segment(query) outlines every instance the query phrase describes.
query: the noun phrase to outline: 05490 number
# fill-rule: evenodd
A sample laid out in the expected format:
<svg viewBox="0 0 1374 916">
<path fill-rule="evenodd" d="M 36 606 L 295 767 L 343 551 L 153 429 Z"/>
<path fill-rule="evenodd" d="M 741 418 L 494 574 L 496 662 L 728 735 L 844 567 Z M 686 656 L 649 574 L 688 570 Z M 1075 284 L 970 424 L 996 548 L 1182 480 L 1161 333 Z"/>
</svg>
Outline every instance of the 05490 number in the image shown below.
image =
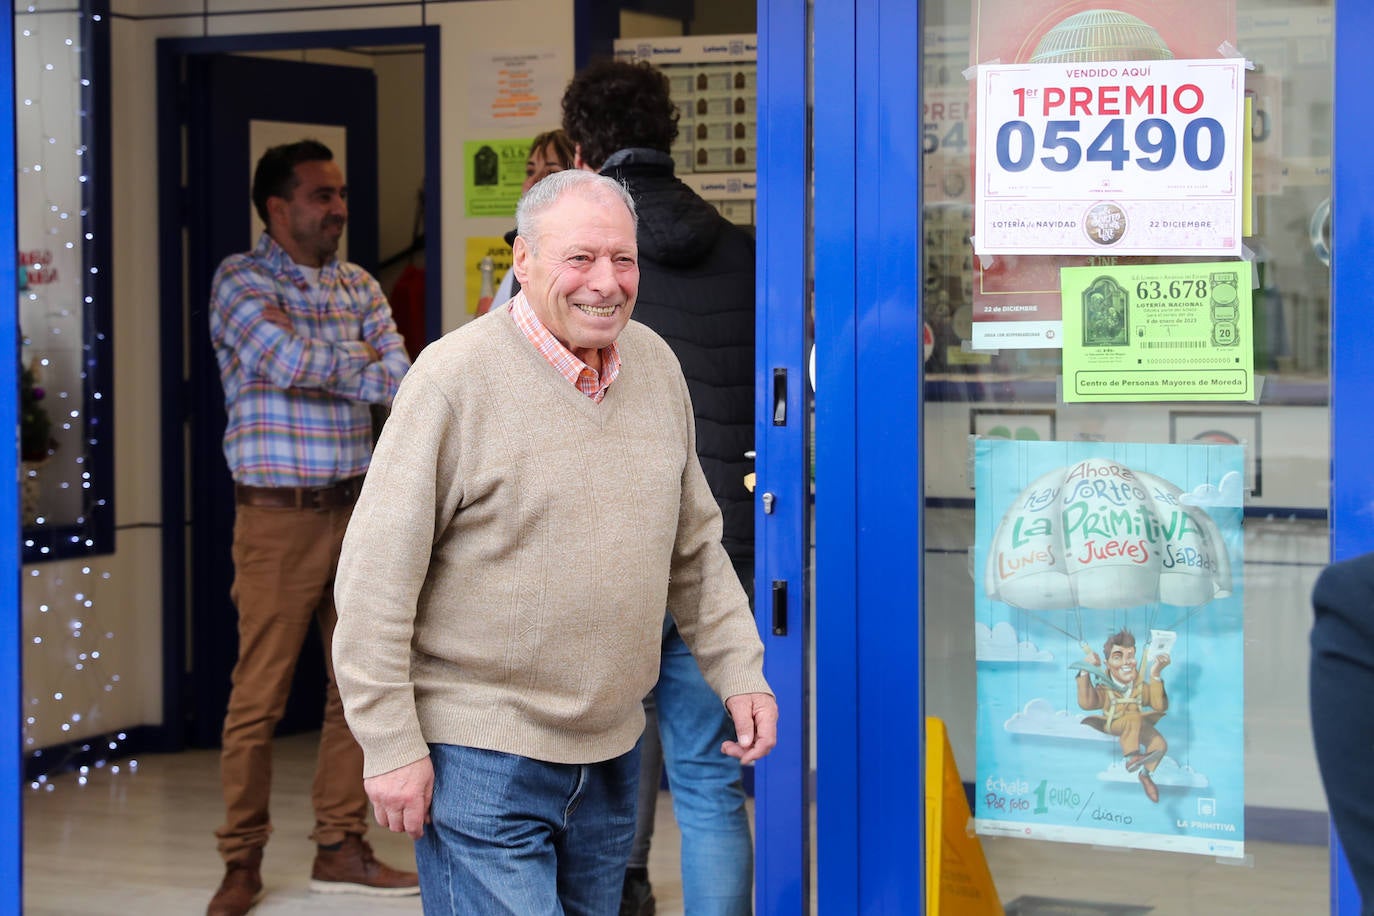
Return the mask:
<svg viewBox="0 0 1374 916">
<path fill-rule="evenodd" d="M 1142 119 L 1133 131 L 1134 151 L 1126 143 L 1125 119 L 1115 117 L 1106 124 L 1085 150 L 1076 136 L 1082 124 L 1077 120 L 1047 120 L 1040 148 L 1050 153 L 1039 157 L 1040 163 L 1052 172 L 1072 171 L 1082 162 L 1109 162 L 1113 171 L 1121 171 L 1129 160 L 1145 171 L 1162 171 L 1172 165 L 1180 149 L 1179 139 L 1172 124 L 1161 118 Z M 1225 155 L 1226 141 L 1222 125 L 1214 118 L 1204 117 L 1190 120 L 1184 128 L 1181 149 L 1185 163 L 1196 171 L 1208 171 L 1219 167 Z M 1003 123 L 997 132 L 996 153 L 999 166 L 1007 172 L 1023 172 L 1035 162 L 1037 145 L 1034 128 L 1022 119 Z"/>
</svg>

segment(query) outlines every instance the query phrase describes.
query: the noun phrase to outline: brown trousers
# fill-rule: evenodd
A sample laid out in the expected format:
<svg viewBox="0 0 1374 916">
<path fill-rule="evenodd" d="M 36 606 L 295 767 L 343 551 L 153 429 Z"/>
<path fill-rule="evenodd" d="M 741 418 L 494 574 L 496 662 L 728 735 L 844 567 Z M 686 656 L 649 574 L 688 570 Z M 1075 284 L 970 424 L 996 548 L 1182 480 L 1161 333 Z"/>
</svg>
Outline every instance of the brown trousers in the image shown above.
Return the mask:
<svg viewBox="0 0 1374 916">
<path fill-rule="evenodd" d="M 239 655 L 232 677 L 232 690 L 223 729 L 221 764 L 227 822 L 216 831 L 219 851 L 226 862 L 243 861 L 265 845 L 272 830 L 269 813 L 272 766 L 272 736 L 284 710 L 298 658 L 312 618 L 318 621 L 323 642 L 327 676 L 325 709 L 312 797 L 316 819 L 312 839 L 321 844 L 335 844 L 347 834 L 363 835 L 367 826 L 367 799 L 362 784 L 363 755 L 346 724 L 333 673 L 331 646 L 336 620 L 333 590 L 337 562 L 352 507 L 325 511 L 238 506 L 233 543 L 235 578 L 230 594 L 238 610 Z"/>
</svg>

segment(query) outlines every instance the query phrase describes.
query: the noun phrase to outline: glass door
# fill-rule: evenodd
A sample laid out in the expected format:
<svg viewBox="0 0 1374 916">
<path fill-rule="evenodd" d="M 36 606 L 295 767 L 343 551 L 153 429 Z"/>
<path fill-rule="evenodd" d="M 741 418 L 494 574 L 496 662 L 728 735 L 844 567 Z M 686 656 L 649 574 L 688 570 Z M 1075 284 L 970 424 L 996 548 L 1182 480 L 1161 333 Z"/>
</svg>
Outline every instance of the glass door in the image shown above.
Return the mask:
<svg viewBox="0 0 1374 916">
<path fill-rule="evenodd" d="M 994 893 L 1008 912 L 1318 913 L 1328 908 L 1327 810 L 1312 750 L 1305 685 L 1311 585 L 1330 556 L 1330 237 L 1333 5 L 1234 1 L 1115 3 L 1111 9 L 1054 0 L 943 0 L 926 4 L 922 36 L 921 322 L 928 342 L 923 362 L 923 692 L 926 714 L 944 721 L 961 780 L 972 788 L 972 824 Z M 1242 211 L 1217 209 L 1215 191 Z M 1200 110 L 1225 99 L 1226 114 Z"/>
<path fill-rule="evenodd" d="M 1330 842 L 1325 798 L 1316 772 L 1305 696 L 1311 582 L 1329 559 L 1374 549 L 1374 528 L 1365 521 L 1374 486 L 1360 468 L 1373 370 L 1361 347 L 1374 331 L 1359 304 L 1374 280 L 1359 237 L 1371 181 L 1359 166 L 1374 138 L 1357 68 L 1373 14 L 1331 2 L 1111 3 L 1127 19 L 1108 26 L 1069 20 L 1093 4 L 940 0 L 924 4 L 814 2 L 811 212 L 816 370 L 814 659 L 817 911 L 914 912 L 930 905 L 925 852 L 942 843 L 926 802 L 924 717 L 942 719 L 970 810 L 953 835 L 975 838 L 999 907 L 1026 914 L 1070 905 L 1117 913 L 1357 912 Z M 1096 268 L 1119 284 L 1132 263 L 1103 250 L 1072 265 L 974 254 L 975 65 L 1027 63 L 1036 52 L 1109 45 L 1113 27 L 1128 40 L 1094 57 L 1041 57 L 1084 72 L 1100 62 L 1245 58 L 1242 127 L 1225 134 L 1246 145 L 1240 253 L 1186 252 L 1141 263 L 1182 287 L 1169 265 L 1208 265 L 1202 309 L 1220 341 L 1241 330 L 1238 310 L 1248 286 L 1247 365 L 1253 386 L 1242 399 L 1157 397 L 1090 403 L 1065 395 L 1064 317 L 1060 267 Z M 1034 464 L 1057 449 L 1064 467 L 1095 460 L 1174 482 L 1162 492 L 1184 510 L 1175 527 L 1206 527 L 1213 553 L 1190 555 L 1209 575 L 1207 600 L 1167 590 L 1107 607 L 1020 607 L 988 582 L 988 556 L 1009 508 L 1049 467 Z M 1078 684 L 1105 685 L 1110 636 L 1131 631 L 1136 669 L 1164 685 L 1169 702 L 1134 747 L 1082 720 L 1109 716 Z M 1083 137 L 1077 151 L 1110 162 L 1126 145 L 1152 165 L 1165 159 L 1165 128 L 1148 124 L 1142 133 Z M 1211 127 L 1181 119 L 1169 155 L 1210 161 Z M 1060 821 L 1012 836 L 1005 824 L 1038 808 L 1060 809 Z M 1220 359 L 1211 333 L 1202 347 L 1156 347 L 1191 370 L 1201 354 Z M 1075 334 L 1085 334 L 1089 283 L 1077 290 Z M 987 454 L 1023 454 L 1001 482 Z M 979 500 L 999 483 L 1011 493 L 980 516 Z M 1039 759 L 1060 769 L 1022 778 L 1014 768 Z M 1232 487 L 1230 497 L 1208 507 L 1206 485 Z M 1005 154 L 1017 166 L 1024 149 L 1012 135 Z M 1069 161 L 1068 143 L 1035 153 Z M 1020 332 L 1041 335 L 1038 346 L 1015 345 Z M 1198 219 L 1180 211 L 1154 217 L 1164 222 Z"/>
</svg>

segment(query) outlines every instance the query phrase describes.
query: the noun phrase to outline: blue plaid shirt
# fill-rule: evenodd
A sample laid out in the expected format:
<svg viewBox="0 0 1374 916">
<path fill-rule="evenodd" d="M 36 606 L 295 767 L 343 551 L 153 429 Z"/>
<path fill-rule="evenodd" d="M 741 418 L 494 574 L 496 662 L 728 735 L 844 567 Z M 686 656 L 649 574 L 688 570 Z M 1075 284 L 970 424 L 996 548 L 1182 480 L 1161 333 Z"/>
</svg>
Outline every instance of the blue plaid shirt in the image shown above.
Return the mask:
<svg viewBox="0 0 1374 916">
<path fill-rule="evenodd" d="M 389 404 L 410 362 L 387 301 L 376 280 L 355 264 L 332 259 L 322 267 L 316 288 L 310 286 L 301 270 L 266 232 L 252 252 L 232 255 L 220 264 L 212 284 L 210 330 L 224 388 L 228 418 L 223 449 L 235 482 L 259 486 L 322 486 L 364 473 L 370 461 L 372 440 L 369 404 Z M 293 332 L 284 331 L 262 316 L 265 305 L 276 305 L 292 320 Z M 382 360 L 371 362 L 364 343 L 376 349 Z"/>
</svg>

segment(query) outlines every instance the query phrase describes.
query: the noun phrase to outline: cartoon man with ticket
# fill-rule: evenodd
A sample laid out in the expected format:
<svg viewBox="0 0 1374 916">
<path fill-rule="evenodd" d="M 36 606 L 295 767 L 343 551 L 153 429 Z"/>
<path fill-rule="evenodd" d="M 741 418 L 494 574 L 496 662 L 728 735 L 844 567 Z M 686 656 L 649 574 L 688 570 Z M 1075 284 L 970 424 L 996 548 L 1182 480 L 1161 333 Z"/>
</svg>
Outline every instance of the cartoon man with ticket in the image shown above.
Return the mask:
<svg viewBox="0 0 1374 916">
<path fill-rule="evenodd" d="M 1170 662 L 1169 649 L 1176 634 L 1165 631 L 1152 631 L 1146 659 L 1149 664 L 1148 677 L 1138 668 L 1135 636 L 1125 627 L 1107 638 L 1101 656 L 1084 643 L 1085 661 L 1074 663 L 1078 705 L 1085 710 L 1102 710 L 1102 715 L 1084 717 L 1083 724 L 1119 738 L 1127 772 L 1136 772 L 1150 802 L 1158 802 L 1159 793 L 1151 775 L 1165 755 L 1169 744 L 1155 726 L 1168 709 L 1169 702 L 1160 673 Z"/>
</svg>

